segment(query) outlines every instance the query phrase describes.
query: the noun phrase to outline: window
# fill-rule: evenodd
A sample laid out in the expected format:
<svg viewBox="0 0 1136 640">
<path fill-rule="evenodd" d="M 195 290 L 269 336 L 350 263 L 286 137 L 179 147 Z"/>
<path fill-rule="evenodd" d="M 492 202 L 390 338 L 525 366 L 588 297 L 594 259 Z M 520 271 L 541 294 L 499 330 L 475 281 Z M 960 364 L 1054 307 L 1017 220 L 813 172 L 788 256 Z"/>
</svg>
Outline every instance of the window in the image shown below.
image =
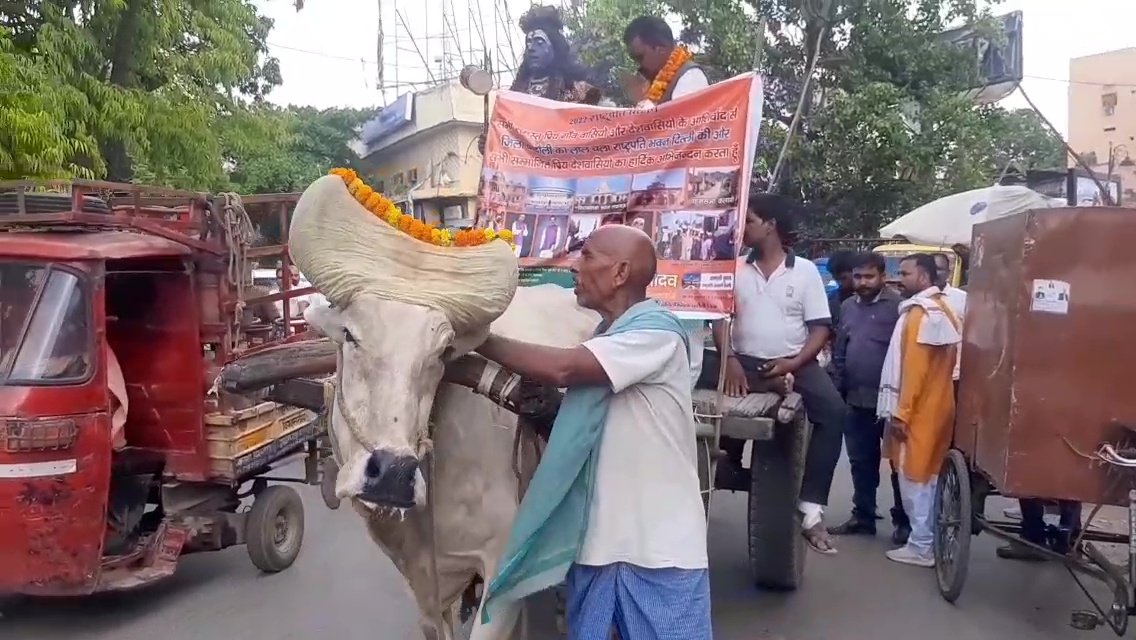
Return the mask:
<svg viewBox="0 0 1136 640">
<path fill-rule="evenodd" d="M 408 175 L 407 179 L 409 183 L 413 185 L 418 183 L 418 168 L 413 168 L 408 171 Z"/>
<path fill-rule="evenodd" d="M 380 194 L 385 193 L 385 181 L 380 179 L 377 183 L 377 189 L 376 189 Z"/>
<path fill-rule="evenodd" d="M 403 186 L 405 178 L 405 174 L 400 172 L 394 175 L 392 179 L 393 187 L 397 189 Z"/>
<path fill-rule="evenodd" d="M 10 382 L 41 383 L 76 382 L 86 379 L 91 372 L 94 353 L 88 297 L 81 278 L 68 271 L 51 266 L 9 262 L 0 264 L 0 371 Z"/>
<path fill-rule="evenodd" d="M 1110 116 L 1114 115 L 1117 104 L 1117 96 L 1116 92 L 1101 94 L 1101 100 L 1102 110 L 1105 116 Z"/>
</svg>

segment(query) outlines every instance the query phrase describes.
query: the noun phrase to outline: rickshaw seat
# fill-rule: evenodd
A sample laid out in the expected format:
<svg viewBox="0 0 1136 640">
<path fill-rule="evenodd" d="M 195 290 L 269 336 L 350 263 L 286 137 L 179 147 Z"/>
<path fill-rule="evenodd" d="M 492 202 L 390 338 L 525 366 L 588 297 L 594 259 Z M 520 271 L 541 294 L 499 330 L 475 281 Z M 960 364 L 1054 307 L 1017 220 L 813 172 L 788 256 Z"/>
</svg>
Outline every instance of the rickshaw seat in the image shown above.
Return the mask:
<svg viewBox="0 0 1136 640">
<path fill-rule="evenodd" d="M 721 414 L 721 435 L 748 440 L 766 440 L 773 437 L 773 428 L 778 423 L 792 423 L 803 411 L 803 401 L 800 395 L 794 392 L 783 397 L 779 394 L 766 392 L 752 393 L 742 397 L 723 396 L 723 404 L 718 407 L 718 394 L 716 390 L 696 389 L 692 391 L 696 428 L 696 434 L 700 437 L 713 437 L 713 423 L 707 418 Z"/>
</svg>

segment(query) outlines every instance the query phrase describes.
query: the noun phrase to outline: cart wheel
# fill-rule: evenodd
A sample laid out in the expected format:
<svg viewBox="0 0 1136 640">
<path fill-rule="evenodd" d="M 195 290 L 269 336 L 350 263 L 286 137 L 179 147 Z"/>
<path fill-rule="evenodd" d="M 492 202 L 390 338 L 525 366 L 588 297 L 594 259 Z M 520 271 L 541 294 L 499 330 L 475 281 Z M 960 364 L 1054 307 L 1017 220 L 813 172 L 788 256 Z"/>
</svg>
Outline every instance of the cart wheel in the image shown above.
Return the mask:
<svg viewBox="0 0 1136 640">
<path fill-rule="evenodd" d="M 302 502 L 299 494 L 289 486 L 271 485 L 256 496 L 246 521 L 246 541 L 248 553 L 253 564 L 264 573 L 275 573 L 285 570 L 293 564 L 299 554 L 303 540 L 305 520 Z"/>
<path fill-rule="evenodd" d="M 341 499 L 336 496 L 335 489 L 339 468 L 336 462 L 330 458 L 325 458 L 321 464 L 321 477 L 320 486 L 321 496 L 324 503 L 329 509 L 336 510 L 341 506 Z"/>
<path fill-rule="evenodd" d="M 935 514 L 934 541 L 935 570 L 938 588 L 943 598 L 950 603 L 957 601 L 967 577 L 970 547 L 974 520 L 970 475 L 966 459 L 960 451 L 952 449 L 943 464 L 935 493 L 933 514 Z"/>
<path fill-rule="evenodd" d="M 797 589 L 802 582 L 807 551 L 797 506 L 810 428 L 808 421 L 802 417 L 792 423 L 775 425 L 773 439 L 751 441 L 751 483 L 749 492 L 748 519 L 749 556 L 752 580 L 757 587 L 773 590 L 788 591 Z"/>
</svg>

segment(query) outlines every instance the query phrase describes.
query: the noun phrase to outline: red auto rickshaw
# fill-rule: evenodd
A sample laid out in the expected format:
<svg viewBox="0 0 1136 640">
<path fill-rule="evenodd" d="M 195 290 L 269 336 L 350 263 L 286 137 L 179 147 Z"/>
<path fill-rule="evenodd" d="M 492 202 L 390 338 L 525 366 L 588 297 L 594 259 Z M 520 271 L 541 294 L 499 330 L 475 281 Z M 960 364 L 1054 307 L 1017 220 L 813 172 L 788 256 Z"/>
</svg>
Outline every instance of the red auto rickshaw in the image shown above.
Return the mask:
<svg viewBox="0 0 1136 640">
<path fill-rule="evenodd" d="M 138 587 L 172 575 L 181 555 L 245 544 L 253 564 L 265 572 L 283 571 L 295 561 L 303 539 L 304 513 L 298 492 L 281 482 L 319 483 L 323 422 L 312 411 L 216 391 L 214 381 L 221 366 L 238 354 L 251 352 L 270 336 L 291 333 L 288 298 L 310 294 L 312 289 L 283 290 L 271 296 L 251 297 L 244 290 L 255 262 L 277 255 L 288 269 L 285 245 L 256 247 L 253 219 L 276 216 L 285 235 L 288 212 L 298 193 L 239 198 L 99 182 L 49 183 L 0 183 L 0 594 L 73 595 Z M 250 310 L 283 300 L 283 323 L 260 327 Z M 303 459 L 302 478 L 266 477 L 269 470 Z"/>
</svg>

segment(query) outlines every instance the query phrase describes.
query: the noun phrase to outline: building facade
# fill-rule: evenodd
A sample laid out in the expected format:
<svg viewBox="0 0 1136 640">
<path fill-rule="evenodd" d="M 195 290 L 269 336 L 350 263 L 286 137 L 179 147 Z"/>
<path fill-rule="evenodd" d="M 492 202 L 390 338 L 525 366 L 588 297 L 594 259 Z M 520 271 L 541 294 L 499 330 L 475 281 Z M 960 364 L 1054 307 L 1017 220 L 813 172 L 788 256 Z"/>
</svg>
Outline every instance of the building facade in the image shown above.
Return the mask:
<svg viewBox="0 0 1136 640">
<path fill-rule="evenodd" d="M 1097 175 L 1118 177 L 1120 184 L 1120 201 L 1123 206 L 1136 207 L 1136 48 L 1128 48 L 1099 54 L 1072 59 L 1070 63 L 1068 141 Z M 1095 197 L 1087 178 L 1077 185 L 1078 202 Z M 1070 168 L 1077 164 L 1070 158 Z"/>
<path fill-rule="evenodd" d="M 363 127 L 357 150 L 361 157 L 361 172 L 371 186 L 425 222 L 452 228 L 472 225 L 476 210 L 482 159 L 477 142 L 484 129 L 484 100 L 462 87 L 455 81 L 403 96 L 385 108 Z"/>
</svg>

